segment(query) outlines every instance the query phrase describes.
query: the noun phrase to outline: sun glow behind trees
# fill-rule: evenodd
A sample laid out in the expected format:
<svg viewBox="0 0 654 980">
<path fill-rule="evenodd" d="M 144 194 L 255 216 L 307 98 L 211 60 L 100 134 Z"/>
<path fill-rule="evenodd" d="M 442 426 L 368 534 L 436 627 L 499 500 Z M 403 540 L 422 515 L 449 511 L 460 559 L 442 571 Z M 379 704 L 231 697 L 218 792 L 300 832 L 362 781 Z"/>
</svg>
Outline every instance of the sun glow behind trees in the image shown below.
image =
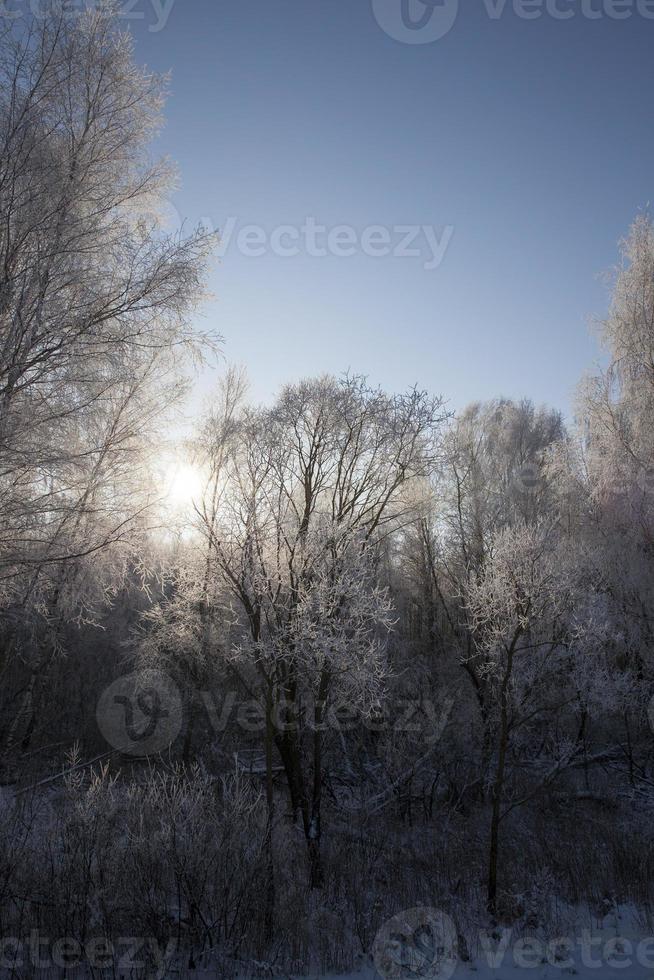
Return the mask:
<svg viewBox="0 0 654 980">
<path fill-rule="evenodd" d="M 198 512 L 202 510 L 207 488 L 208 475 L 205 467 L 195 460 L 183 444 L 172 445 L 157 457 L 152 466 L 153 492 L 151 496 L 154 519 L 152 525 L 159 532 L 168 530 L 183 533 L 185 537 L 191 534 L 197 519 Z"/>
<path fill-rule="evenodd" d="M 187 462 L 177 460 L 168 466 L 165 475 L 164 483 L 165 499 L 168 506 L 177 511 L 184 512 L 191 512 L 195 507 L 200 505 L 206 483 L 206 479 L 199 467 Z"/>
</svg>

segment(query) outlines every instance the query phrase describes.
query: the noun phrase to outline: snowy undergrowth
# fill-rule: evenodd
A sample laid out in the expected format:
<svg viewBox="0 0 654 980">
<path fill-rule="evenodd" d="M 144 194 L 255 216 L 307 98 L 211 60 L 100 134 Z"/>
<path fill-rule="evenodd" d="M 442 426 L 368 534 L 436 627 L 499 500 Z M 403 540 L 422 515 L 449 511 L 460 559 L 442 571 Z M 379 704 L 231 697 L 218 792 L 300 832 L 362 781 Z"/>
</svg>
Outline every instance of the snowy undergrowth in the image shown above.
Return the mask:
<svg viewBox="0 0 654 980">
<path fill-rule="evenodd" d="M 588 909 L 567 910 L 572 927 L 567 932 L 555 933 L 550 930 L 527 930 L 505 927 L 494 930 L 480 930 L 475 937 L 467 936 L 472 955 L 467 963 L 460 960 L 451 968 L 435 969 L 427 965 L 395 974 L 379 973 L 372 963 L 361 965 L 352 972 L 344 974 L 307 974 L 300 980 L 418 980 L 491 980 L 563 980 L 567 977 L 592 978 L 599 980 L 643 980 L 654 976 L 654 931 L 647 926 L 646 916 L 632 906 L 608 907 L 606 915 L 595 914 Z"/>
</svg>

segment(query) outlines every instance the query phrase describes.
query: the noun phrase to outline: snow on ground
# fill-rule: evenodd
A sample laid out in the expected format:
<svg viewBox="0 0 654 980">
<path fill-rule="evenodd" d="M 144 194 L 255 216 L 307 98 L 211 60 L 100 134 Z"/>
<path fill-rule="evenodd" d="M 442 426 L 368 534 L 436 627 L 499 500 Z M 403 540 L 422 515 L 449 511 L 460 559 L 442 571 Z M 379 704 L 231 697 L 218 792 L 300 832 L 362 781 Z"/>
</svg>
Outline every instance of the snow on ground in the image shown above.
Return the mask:
<svg viewBox="0 0 654 980">
<path fill-rule="evenodd" d="M 590 980 L 654 980 L 654 929 L 650 928 L 644 915 L 631 907 L 616 907 L 607 902 L 610 911 L 607 915 L 591 916 L 588 911 L 570 910 L 575 926 L 570 931 L 537 935 L 506 928 L 491 933 L 479 932 L 473 939 L 474 954 L 469 962 L 462 962 L 453 957 L 430 962 L 405 944 L 404 949 L 413 970 L 402 969 L 377 971 L 372 963 L 350 973 L 342 975 L 307 974 L 301 980 L 567 980 L 571 977 Z"/>
<path fill-rule="evenodd" d="M 650 980 L 654 974 L 654 968 L 632 967 L 620 970 L 606 965 L 598 968 L 584 967 L 567 971 L 555 968 L 548 965 L 537 969 L 519 969 L 511 964 L 498 970 L 489 969 L 484 963 L 471 965 L 459 965 L 451 980 L 552 980 L 574 976 L 582 980 L 641 980 L 646 977 Z M 327 976 L 311 975 L 301 980 L 381 980 L 379 975 L 374 969 L 341 975 L 331 974 Z M 431 980 L 428 974 L 420 978 L 420 980 Z M 414 978 L 407 976 L 405 980 L 418 980 L 418 975 Z M 432 980 L 440 980 L 437 976 Z M 297 980 L 289 977 L 288 980 Z"/>
<path fill-rule="evenodd" d="M 437 910 L 421 907 L 399 913 L 385 923 L 378 933 L 372 953 L 351 972 L 342 974 L 314 972 L 301 974 L 277 973 L 261 964 L 253 971 L 243 964 L 240 980 L 331 980 L 568 980 L 573 977 L 583 980 L 654 980 L 654 925 L 649 914 L 630 906 L 618 906 L 605 899 L 599 912 L 558 904 L 560 923 L 566 921 L 568 928 L 557 931 L 498 928 L 491 931 L 467 929 L 465 941 L 471 951 L 471 962 L 463 962 L 449 950 L 449 955 L 444 952 L 443 938 L 449 935 L 442 925 L 454 926 L 451 919 Z M 205 963 L 205 969 L 189 969 L 176 958 L 167 966 L 162 955 L 159 969 L 147 975 L 158 980 L 224 980 L 225 971 Z M 59 980 L 62 971 L 54 968 L 24 973 L 40 980 Z M 82 965 L 65 972 L 69 980 L 86 980 L 93 975 Z M 9 971 L 0 954 L 0 979 L 17 977 L 16 971 Z M 413 969 L 393 967 L 392 963 L 409 963 Z M 380 959 L 380 953 L 391 948 L 390 959 Z"/>
</svg>

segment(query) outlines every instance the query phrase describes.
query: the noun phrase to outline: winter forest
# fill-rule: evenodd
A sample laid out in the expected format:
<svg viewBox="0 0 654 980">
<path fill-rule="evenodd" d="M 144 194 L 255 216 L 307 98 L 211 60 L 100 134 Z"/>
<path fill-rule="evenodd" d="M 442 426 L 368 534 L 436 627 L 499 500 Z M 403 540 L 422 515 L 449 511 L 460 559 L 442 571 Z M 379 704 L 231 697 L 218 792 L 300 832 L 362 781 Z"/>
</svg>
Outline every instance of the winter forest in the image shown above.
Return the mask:
<svg viewBox="0 0 654 980">
<path fill-rule="evenodd" d="M 597 326 L 598 364 L 579 379 L 574 420 L 528 399 L 500 397 L 451 410 L 448 391 L 386 391 L 356 372 L 291 379 L 268 404 L 250 397 L 246 369 L 230 366 L 227 327 L 197 326 L 218 236 L 202 227 L 167 230 L 160 209 L 178 175 L 152 148 L 161 124 L 168 82 L 140 65 L 113 8 L 100 6 L 72 19 L 53 6 L 46 15 L 5 23 L 0 34 L 0 950 L 3 977 L 275 977 L 339 975 L 390 978 L 467 976 L 491 946 L 556 938 L 610 929 L 609 976 L 622 976 L 630 928 L 642 939 L 654 930 L 654 734 L 654 228 L 646 211 L 636 214 L 615 257 L 607 314 Z M 176 441 L 173 485 L 162 479 L 162 445 L 171 446 L 172 414 L 204 363 L 216 365 L 212 398 Z M 538 977 L 560 974 L 568 953 L 560 941 L 557 954 L 531 963 Z M 638 960 L 643 976 L 654 967 L 654 942 Z M 386 928 L 399 914 L 410 930 Z"/>
</svg>

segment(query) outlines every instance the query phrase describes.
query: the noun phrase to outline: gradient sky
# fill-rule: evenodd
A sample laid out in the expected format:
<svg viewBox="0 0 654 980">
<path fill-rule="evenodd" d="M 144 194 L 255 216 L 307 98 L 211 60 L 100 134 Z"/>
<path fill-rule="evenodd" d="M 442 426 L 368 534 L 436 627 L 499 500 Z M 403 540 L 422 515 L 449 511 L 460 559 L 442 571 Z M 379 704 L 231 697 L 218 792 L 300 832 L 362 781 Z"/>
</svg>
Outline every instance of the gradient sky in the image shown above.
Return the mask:
<svg viewBox="0 0 654 980">
<path fill-rule="evenodd" d="M 212 301 L 206 306 L 205 321 L 223 333 L 227 360 L 247 365 L 255 400 L 268 400 L 283 382 L 325 371 L 354 370 L 393 391 L 415 383 L 445 395 L 453 408 L 498 395 L 528 396 L 570 412 L 575 383 L 600 357 L 588 318 L 606 311 L 607 291 L 599 276 L 617 261 L 617 242 L 652 196 L 654 172 L 654 22 L 633 11 L 630 19 L 584 18 L 580 0 L 558 0 L 576 13 L 570 20 L 519 18 L 508 3 L 501 18 L 490 19 L 482 0 L 464 0 L 453 30 L 435 43 L 405 44 L 383 32 L 371 3 L 395 0 L 176 0 L 164 29 L 155 32 L 152 0 L 137 0 L 144 19 L 127 21 L 137 40 L 137 59 L 157 71 L 172 70 L 172 94 L 158 148 L 179 161 L 182 183 L 173 204 L 191 224 L 202 218 L 222 229 L 230 217 L 271 231 L 280 224 L 301 225 L 308 215 L 325 226 L 417 225 L 453 226 L 453 236 L 440 268 L 426 271 L 423 258 L 244 256 L 233 241 L 211 276 Z M 209 391 L 215 376 L 208 370 L 199 381 L 199 392 Z M 414 15 L 426 9 L 415 0 Z"/>
</svg>

